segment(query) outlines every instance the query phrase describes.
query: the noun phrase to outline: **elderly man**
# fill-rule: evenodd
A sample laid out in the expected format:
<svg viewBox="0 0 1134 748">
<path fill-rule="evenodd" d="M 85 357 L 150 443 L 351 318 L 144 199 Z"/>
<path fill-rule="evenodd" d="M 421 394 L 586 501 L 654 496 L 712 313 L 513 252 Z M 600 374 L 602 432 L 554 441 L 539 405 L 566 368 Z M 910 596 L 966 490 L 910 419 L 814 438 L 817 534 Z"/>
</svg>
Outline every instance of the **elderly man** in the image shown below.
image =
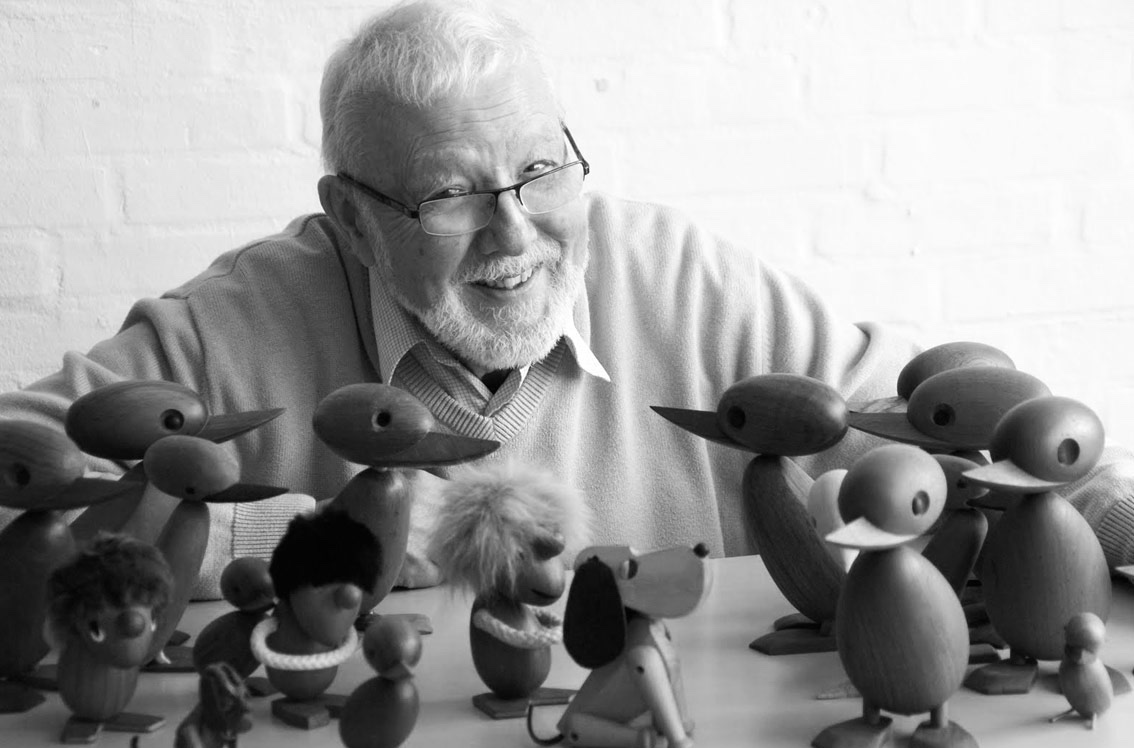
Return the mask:
<svg viewBox="0 0 1134 748">
<path fill-rule="evenodd" d="M 740 520 L 739 483 L 748 456 L 694 439 L 651 412 L 649 405 L 710 407 L 729 385 L 754 373 L 798 372 L 826 381 L 850 399 L 891 395 L 898 368 L 915 352 L 911 345 L 875 326 L 840 323 L 806 286 L 762 264 L 753 253 L 714 238 L 672 210 L 582 191 L 589 166 L 546 79 L 533 41 L 507 18 L 456 3 L 422 2 L 396 7 L 369 22 L 328 61 L 321 91 L 326 174 L 318 184 L 324 214 L 300 217 L 280 233 L 220 256 L 208 270 L 179 288 L 135 305 L 118 334 L 84 355 L 68 354 L 61 371 L 20 392 L 0 396 L 0 414 L 61 421 L 71 400 L 94 387 L 123 378 L 157 378 L 181 382 L 202 393 L 218 413 L 284 406 L 284 417 L 233 442 L 248 481 L 288 486 L 296 493 L 269 502 L 216 508 L 199 595 L 215 595 L 221 568 L 233 556 L 270 554 L 292 514 L 336 493 L 359 468 L 333 455 L 311 433 L 312 409 L 328 392 L 352 382 L 383 381 L 405 389 L 426 403 L 441 424 L 458 433 L 499 440 L 503 446 L 488 459 L 534 462 L 585 492 L 596 517 L 595 540 L 651 547 L 704 540 L 716 556 L 752 551 Z M 420 553 L 434 507 L 424 497 L 417 506 L 404 584 L 436 582 Z M 807 463 L 812 473 L 847 462 L 869 442 L 854 431 L 836 448 Z M 1094 503 L 1096 526 L 1118 515 Z M 95 470 L 123 470 L 103 462 Z"/>
</svg>

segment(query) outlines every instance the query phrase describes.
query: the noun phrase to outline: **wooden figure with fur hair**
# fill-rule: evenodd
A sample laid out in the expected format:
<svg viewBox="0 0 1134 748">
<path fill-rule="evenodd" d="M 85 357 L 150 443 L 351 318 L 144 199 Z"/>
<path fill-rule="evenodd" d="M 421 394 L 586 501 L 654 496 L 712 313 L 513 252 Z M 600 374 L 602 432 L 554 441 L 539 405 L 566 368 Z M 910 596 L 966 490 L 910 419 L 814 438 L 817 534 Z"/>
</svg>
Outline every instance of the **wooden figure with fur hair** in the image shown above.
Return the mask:
<svg viewBox="0 0 1134 748">
<path fill-rule="evenodd" d="M 86 460 L 75 444 L 58 430 L 31 421 L 10 419 L 0 420 L 0 506 L 23 511 L 0 532 L 0 632 L 0 713 L 22 712 L 43 702 L 44 696 L 22 680 L 54 686 L 53 666 L 36 667 L 51 649 L 43 636 L 48 607 L 43 593 L 52 572 L 74 555 L 77 546 L 62 512 L 141 491 L 137 486 L 109 480 L 82 477 Z"/>
<path fill-rule="evenodd" d="M 376 673 L 376 677 L 364 682 L 353 691 L 343 706 L 339 724 L 340 737 L 347 748 L 395 748 L 403 743 L 416 725 L 419 709 L 419 700 L 412 669 L 420 659 L 422 648 L 421 636 L 407 618 L 381 616 L 371 621 L 363 637 L 362 649 L 366 661 Z"/>
<path fill-rule="evenodd" d="M 566 588 L 565 567 L 560 556 L 567 546 L 577 547 L 586 534 L 588 514 L 583 495 L 534 469 L 513 464 L 491 468 L 485 467 L 456 474 L 443 490 L 441 512 L 432 536 L 429 553 L 449 582 L 474 594 L 469 632 L 472 657 L 477 673 L 491 692 L 473 696 L 473 705 L 494 718 L 522 717 L 528 704 L 565 704 L 574 691 L 541 687 L 551 666 L 551 645 L 562 641 L 561 620 L 545 608 L 559 599 Z"/>
<path fill-rule="evenodd" d="M 140 666 L 145 662 L 154 635 L 172 593 L 172 574 L 162 554 L 152 546 L 122 534 L 100 534 L 83 547 L 71 561 L 55 570 L 48 583 L 48 633 L 59 648 L 58 685 L 60 697 L 73 714 L 63 730 L 63 743 L 93 743 L 103 728 L 119 731 L 150 732 L 164 724 L 163 718 L 132 714 L 123 711 L 134 695 Z"/>
<path fill-rule="evenodd" d="M 285 696 L 272 702 L 272 713 L 288 725 L 309 729 L 327 724 L 337 714 L 345 697 L 325 693 L 337 676 L 338 666 L 354 654 L 360 641 L 354 625 L 364 594 L 371 592 L 381 573 L 382 552 L 379 540 L 365 525 L 352 519 L 345 511 L 330 506 L 294 518 L 272 555 L 269 570 L 278 601 L 273 614 L 254 628 L 250 642 L 255 656 L 264 665 L 271 684 Z"/>
<path fill-rule="evenodd" d="M 956 593 L 934 565 L 905 544 L 925 532 L 940 515 L 947 491 L 945 475 L 937 462 L 922 450 L 908 445 L 887 445 L 870 450 L 851 465 L 839 488 L 839 508 L 846 525 L 826 536 L 835 545 L 858 549 L 838 603 L 835 629 L 839 655 L 848 677 L 862 696 L 862 716 L 826 728 L 811 744 L 817 748 L 835 748 L 886 745 L 891 738 L 891 718 L 882 716 L 882 710 L 907 715 L 929 712 L 931 718 L 917 727 L 911 744 L 915 746 L 976 746 L 973 736 L 947 717 L 946 702 L 961 684 L 968 661 L 969 641 L 966 620 Z"/>
<path fill-rule="evenodd" d="M 693 748 L 693 723 L 688 713 L 677 653 L 664 619 L 688 615 L 702 602 L 709 588 L 708 548 L 700 543 L 694 547 L 681 546 L 640 554 L 625 546 L 594 546 L 578 553 L 564 617 L 564 643 L 572 659 L 591 671 L 560 719 L 556 737 L 542 738 L 533 734 L 532 709 L 528 709 L 528 733 L 540 746 L 561 743 L 584 748 L 650 748 L 663 745 L 673 748 Z"/>
<path fill-rule="evenodd" d="M 1114 695 L 1111 675 L 1099 657 L 1106 633 L 1105 623 L 1094 613 L 1086 612 L 1073 616 L 1065 626 L 1065 649 L 1058 673 L 1060 689 L 1070 705 L 1070 709 L 1051 718 L 1052 723 L 1076 713 L 1085 718 L 1089 729 L 1094 729 L 1098 717 L 1109 709 Z"/>
<path fill-rule="evenodd" d="M 816 454 L 839 443 L 847 431 L 847 405 L 837 391 L 819 380 L 800 375 L 777 373 L 751 376 L 729 387 L 722 395 L 715 412 L 653 406 L 653 410 L 683 429 L 717 444 L 756 453 L 744 473 L 742 493 L 745 526 L 775 585 L 798 613 L 775 620 L 772 632 L 752 641 L 750 648 L 772 655 L 835 650 L 835 643 L 830 633 L 845 568 L 827 549 L 806 506 L 813 479 L 789 457 Z"/>
<path fill-rule="evenodd" d="M 199 673 L 203 674 L 208 666 L 221 662 L 227 663 L 243 679 L 249 691 L 258 696 L 269 695 L 276 691 L 266 678 L 251 678 L 252 674 L 261 666 L 252 651 L 250 637 L 255 627 L 269 615 L 275 604 L 275 594 L 267 562 L 257 557 L 241 557 L 230 562 L 222 573 L 220 582 L 222 597 L 237 609 L 223 614 L 206 625 L 197 636 L 192 651 L 194 665 Z"/>
<path fill-rule="evenodd" d="M 198 705 L 180 722 L 175 735 L 174 748 L 236 748 L 239 734 L 250 729 L 248 695 L 243 678 L 227 662 L 215 662 L 205 667 L 200 674 Z"/>
</svg>

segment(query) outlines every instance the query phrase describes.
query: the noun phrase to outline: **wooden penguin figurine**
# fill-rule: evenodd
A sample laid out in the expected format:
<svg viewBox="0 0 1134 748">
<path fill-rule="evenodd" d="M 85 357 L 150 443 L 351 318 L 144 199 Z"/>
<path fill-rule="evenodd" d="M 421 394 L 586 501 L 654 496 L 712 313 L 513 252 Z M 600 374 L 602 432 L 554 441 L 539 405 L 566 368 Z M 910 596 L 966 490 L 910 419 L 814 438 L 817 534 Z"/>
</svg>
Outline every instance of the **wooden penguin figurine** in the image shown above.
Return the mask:
<svg viewBox="0 0 1134 748">
<path fill-rule="evenodd" d="M 318 405 L 313 417 L 313 428 L 320 440 L 337 455 L 350 462 L 368 466 L 353 477 L 332 500 L 332 504 L 369 528 L 379 540 L 384 555 L 381 564 L 382 572 L 372 589 L 365 592 L 360 609 L 363 615 L 369 613 L 391 590 L 401 569 L 409 535 L 413 486 L 408 470 L 459 464 L 489 454 L 500 446 L 498 442 L 445 433 L 425 406 L 409 392 L 381 383 L 360 383 L 345 386 L 330 393 Z"/>
<path fill-rule="evenodd" d="M 1007 412 L 998 424 L 990 446 L 992 464 L 971 469 L 963 475 L 972 482 L 1023 496 L 1009 507 L 988 534 L 982 558 L 981 578 L 989 620 L 1011 649 L 1009 660 L 978 668 L 966 679 L 966 686 L 982 693 L 1024 693 L 1031 689 L 1038 671 L 1036 660 L 1058 660 L 1063 653 L 1065 624 L 1077 613 L 1092 612 L 1105 622 L 1111 606 L 1111 584 L 1106 560 L 1099 541 L 1083 516 L 1053 490 L 1082 477 L 1096 464 L 1104 445 L 1103 426 L 1094 411 L 1071 398 L 1050 396 L 1025 401 Z"/>
<path fill-rule="evenodd" d="M 443 492 L 441 513 L 430 542 L 429 554 L 450 583 L 475 594 L 469 628 L 472 659 L 479 676 L 491 692 L 472 697 L 477 708 L 495 718 L 523 717 L 528 703 L 545 704 L 566 703 L 574 691 L 541 687 L 551 667 L 551 646 L 562 641 L 561 619 L 545 608 L 559 599 L 566 588 L 565 564 L 560 556 L 567 545 L 578 548 L 585 535 L 588 515 L 582 495 L 535 469 L 509 464 L 466 471 L 450 480 Z"/>
<path fill-rule="evenodd" d="M 359 637 L 354 626 L 364 594 L 371 592 L 382 571 L 380 542 L 371 531 L 341 509 L 326 507 L 313 513 L 295 516 L 273 554 L 269 569 L 278 601 L 273 614 L 255 627 L 251 639 L 252 652 L 265 667 L 270 683 L 285 696 L 272 702 L 272 713 L 288 725 L 309 729 L 327 724 L 337 715 L 344 697 L 325 693 L 337 675 L 338 667 L 357 651 Z"/>
<path fill-rule="evenodd" d="M 955 592 L 934 565 L 905 545 L 927 530 L 941 513 L 947 491 L 944 473 L 936 461 L 920 449 L 906 445 L 886 445 L 871 450 L 852 464 L 840 487 L 839 504 L 846 526 L 826 536 L 830 543 L 859 550 L 840 596 L 835 626 L 839 655 L 848 677 L 862 695 L 862 717 L 825 728 L 811 743 L 818 748 L 886 744 L 890 737 L 892 719 L 882 716 L 882 710 L 904 715 L 928 712 L 931 718 L 917 727 L 911 744 L 917 746 L 976 746 L 973 736 L 947 717 L 946 702 L 962 682 L 968 661 L 969 641 L 965 617 Z"/>
<path fill-rule="evenodd" d="M 371 621 L 363 637 L 362 647 L 365 659 L 378 676 L 364 682 L 354 690 L 343 705 L 339 723 L 339 735 L 346 748 L 395 748 L 404 742 L 415 726 L 419 711 L 418 692 L 413 682 L 412 669 L 421 658 L 422 638 L 410 621 L 404 618 L 382 616 Z"/>
<path fill-rule="evenodd" d="M 151 546 L 125 535 L 101 534 L 89 542 L 73 559 L 53 572 L 48 585 L 49 618 L 47 630 L 60 651 L 58 662 L 58 691 L 64 703 L 74 714 L 63 729 L 63 743 L 93 743 L 102 728 L 119 731 L 150 732 L 161 726 L 165 719 L 123 712 L 135 693 L 140 666 L 146 661 L 154 634 L 172 590 L 172 576 L 162 554 Z"/>
<path fill-rule="evenodd" d="M 805 506 L 812 479 L 789 457 L 816 454 L 840 442 L 848 427 L 846 402 L 832 387 L 806 376 L 778 373 L 752 376 L 731 386 L 721 397 L 716 412 L 652 406 L 653 410 L 685 430 L 713 442 L 757 454 L 744 473 L 742 493 L 746 527 L 775 585 L 802 616 L 788 616 L 775 622 L 774 631 L 753 641 L 749 647 L 767 654 L 831 651 L 836 647 L 830 631 L 845 570 L 841 562 L 831 556 Z"/>
<path fill-rule="evenodd" d="M 0 632 L 0 713 L 25 711 L 44 701 L 40 692 L 16 680 L 30 677 L 37 664 L 48 654 L 49 646 L 43 635 L 47 609 L 43 591 L 52 572 L 75 554 L 76 544 L 62 512 L 141 492 L 140 486 L 113 481 L 82 477 L 86 460 L 76 445 L 60 431 L 28 420 L 0 419 L 0 506 L 23 511 L 0 532 Z M 38 676 L 32 680 L 54 681 L 52 675 Z"/>
<path fill-rule="evenodd" d="M 1065 712 L 1050 718 L 1051 723 L 1076 713 L 1087 719 L 1087 728 L 1094 729 L 1098 717 L 1110 708 L 1114 693 L 1111 676 L 1106 667 L 1099 658 L 1106 631 L 1105 623 L 1095 614 L 1087 612 L 1072 617 L 1065 627 L 1065 651 L 1058 672 L 1059 686 L 1071 708 Z"/>
<path fill-rule="evenodd" d="M 972 453 L 972 459 L 954 454 L 938 454 L 933 456 L 940 466 L 946 478 L 947 492 L 940 521 L 931 539 L 922 551 L 923 555 L 937 567 L 960 597 L 973 570 L 987 536 L 988 521 L 983 513 L 968 503 L 973 500 L 978 499 L 988 493 L 987 488 L 971 482 L 964 476 L 965 472 L 988 462 L 978 453 Z"/>
</svg>

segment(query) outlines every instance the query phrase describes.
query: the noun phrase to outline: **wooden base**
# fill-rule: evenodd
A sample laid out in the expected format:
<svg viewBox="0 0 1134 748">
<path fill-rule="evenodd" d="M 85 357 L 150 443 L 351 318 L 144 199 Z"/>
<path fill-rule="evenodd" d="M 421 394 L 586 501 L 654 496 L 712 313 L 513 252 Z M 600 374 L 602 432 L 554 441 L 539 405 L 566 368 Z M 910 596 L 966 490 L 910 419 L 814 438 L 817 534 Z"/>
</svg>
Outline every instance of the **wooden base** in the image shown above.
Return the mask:
<svg viewBox="0 0 1134 748">
<path fill-rule="evenodd" d="M 324 726 L 340 716 L 346 696 L 331 694 L 325 694 L 316 699 L 306 700 L 295 700 L 288 697 L 277 699 L 271 703 L 271 710 L 273 715 L 284 723 L 297 728 L 309 730 Z"/>
<path fill-rule="evenodd" d="M 892 743 L 892 720 L 888 717 L 881 717 L 877 725 L 871 725 L 861 717 L 830 726 L 821 732 L 810 744 L 815 748 L 882 748 Z"/>
<path fill-rule="evenodd" d="M 815 700 L 833 700 L 849 698 L 860 698 L 861 694 L 855 686 L 849 680 L 845 680 L 819 692 L 815 696 Z"/>
<path fill-rule="evenodd" d="M 1000 653 L 992 646 L 988 644 L 970 644 L 969 665 L 981 665 L 999 662 L 1002 660 Z"/>
<path fill-rule="evenodd" d="M 163 649 L 164 661 L 155 659 L 143 666 L 142 671 L 147 672 L 172 673 L 192 673 L 196 671 L 192 655 L 192 647 L 178 645 L 176 646 L 167 646 Z"/>
<path fill-rule="evenodd" d="M 244 680 L 250 696 L 256 697 L 265 697 L 275 695 L 280 691 L 272 684 L 268 678 L 261 676 L 250 676 Z"/>
<path fill-rule="evenodd" d="M 41 691 L 58 691 L 57 667 L 55 663 L 39 665 L 31 671 L 9 678 L 11 682 L 22 684 Z"/>
<path fill-rule="evenodd" d="M 533 706 L 560 705 L 567 704 L 576 692 L 572 689 L 550 688 L 541 687 L 527 697 L 512 700 L 502 699 L 491 693 L 478 694 L 472 698 L 473 705 L 482 712 L 494 719 L 511 719 L 525 717 L 529 703 Z"/>
<path fill-rule="evenodd" d="M 97 741 L 102 730 L 142 734 L 154 732 L 165 724 L 165 719 L 161 717 L 124 712 L 106 721 L 91 720 L 73 716 L 69 718 L 62 731 L 60 741 L 67 744 L 91 744 Z"/>
<path fill-rule="evenodd" d="M 833 636 L 822 634 L 817 626 L 813 624 L 811 628 L 787 628 L 771 632 L 755 639 L 749 644 L 749 648 L 767 655 L 774 656 L 826 652 L 832 652 L 837 650 L 837 644 Z"/>
<path fill-rule="evenodd" d="M 355 622 L 355 627 L 360 633 L 365 632 L 369 625 L 379 618 L 385 617 L 393 619 L 403 619 L 409 622 L 418 633 L 424 635 L 433 633 L 433 627 L 431 621 L 427 615 L 415 613 L 381 614 L 373 611 L 359 616 Z"/>
<path fill-rule="evenodd" d="M 1038 672 L 1038 665 L 1034 662 L 1020 662 L 1006 660 L 986 665 L 971 672 L 964 681 L 965 687 L 982 694 L 993 695 L 1024 694 L 1029 692 L 1035 683 Z"/>
<path fill-rule="evenodd" d="M 913 734 L 910 741 L 910 748 L 978 748 L 978 743 L 964 728 L 951 721 L 944 727 L 934 727 L 929 720 L 920 724 Z"/>
<path fill-rule="evenodd" d="M 0 681 L 0 714 L 9 714 L 26 712 L 44 702 L 45 698 L 40 692 L 26 684 L 9 681 Z"/>
</svg>

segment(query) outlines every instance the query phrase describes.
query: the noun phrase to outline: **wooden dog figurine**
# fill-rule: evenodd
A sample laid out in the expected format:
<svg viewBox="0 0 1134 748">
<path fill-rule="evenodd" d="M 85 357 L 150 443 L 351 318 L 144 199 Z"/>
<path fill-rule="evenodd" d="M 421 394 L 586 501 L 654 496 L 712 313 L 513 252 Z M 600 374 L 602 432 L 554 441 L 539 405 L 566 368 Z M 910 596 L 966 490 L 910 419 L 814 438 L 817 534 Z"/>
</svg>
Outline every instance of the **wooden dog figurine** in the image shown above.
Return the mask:
<svg viewBox="0 0 1134 748">
<path fill-rule="evenodd" d="M 249 726 L 246 717 L 249 711 L 247 690 L 239 673 L 225 661 L 209 664 L 201 673 L 199 685 L 199 703 L 178 726 L 175 737 L 174 748 L 236 748 L 238 734 L 247 730 Z"/>
<path fill-rule="evenodd" d="M 678 658 L 663 618 L 686 616 L 701 603 L 709 587 L 708 551 L 704 543 L 693 547 L 676 547 L 639 555 L 626 546 L 594 546 L 578 554 L 564 618 L 564 642 L 570 656 L 580 665 L 592 670 L 558 723 L 559 736 L 543 739 L 533 733 L 531 709 L 528 713 L 528 734 L 541 746 L 565 741 L 570 746 L 642 748 L 663 744 L 671 748 L 691 748 L 693 725 L 687 712 Z"/>
</svg>

